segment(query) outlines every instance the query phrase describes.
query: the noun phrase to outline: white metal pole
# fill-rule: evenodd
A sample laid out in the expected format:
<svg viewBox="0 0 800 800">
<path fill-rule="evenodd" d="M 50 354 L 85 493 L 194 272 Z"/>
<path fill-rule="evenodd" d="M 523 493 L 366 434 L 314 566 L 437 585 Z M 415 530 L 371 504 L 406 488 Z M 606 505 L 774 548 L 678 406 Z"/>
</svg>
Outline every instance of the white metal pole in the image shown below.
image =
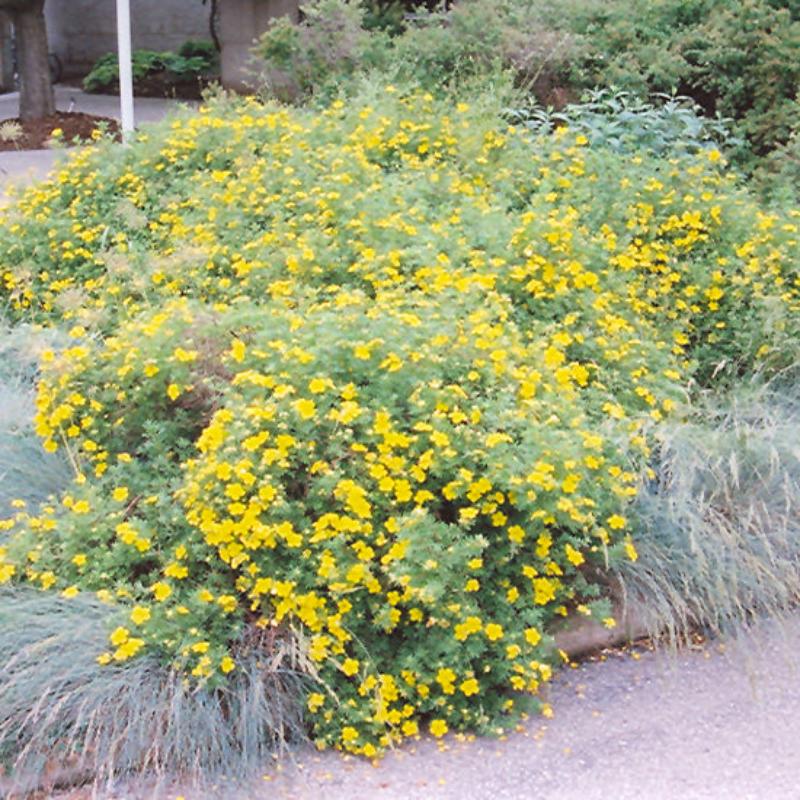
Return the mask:
<svg viewBox="0 0 800 800">
<path fill-rule="evenodd" d="M 133 84 L 132 80 L 130 6 L 130 0 L 116 0 L 117 20 L 119 72 L 121 117 L 123 135 L 123 139 L 128 140 L 134 128 Z"/>
</svg>

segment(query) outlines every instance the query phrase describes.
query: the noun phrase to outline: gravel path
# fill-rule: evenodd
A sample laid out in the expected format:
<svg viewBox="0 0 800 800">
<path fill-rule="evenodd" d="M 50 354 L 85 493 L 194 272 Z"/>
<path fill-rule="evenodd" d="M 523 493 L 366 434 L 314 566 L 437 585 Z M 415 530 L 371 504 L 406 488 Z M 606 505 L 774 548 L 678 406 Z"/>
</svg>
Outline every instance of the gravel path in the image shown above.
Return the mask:
<svg viewBox="0 0 800 800">
<path fill-rule="evenodd" d="M 182 786 L 154 793 L 140 786 L 103 796 L 102 800 L 306 800 L 800 800 L 800 684 L 798 680 L 800 617 L 782 626 L 773 623 L 762 627 L 758 635 L 734 645 L 705 644 L 674 654 L 637 649 L 608 652 L 596 659 L 562 671 L 553 681 L 549 698 L 556 713 L 552 719 L 531 718 L 505 739 L 448 735 L 442 742 L 425 739 L 404 746 L 374 764 L 333 752 L 300 751 L 290 763 L 266 773 L 246 791 L 223 784 L 197 792 Z M 81 791 L 59 795 L 59 800 L 84 800 L 91 795 Z"/>
</svg>

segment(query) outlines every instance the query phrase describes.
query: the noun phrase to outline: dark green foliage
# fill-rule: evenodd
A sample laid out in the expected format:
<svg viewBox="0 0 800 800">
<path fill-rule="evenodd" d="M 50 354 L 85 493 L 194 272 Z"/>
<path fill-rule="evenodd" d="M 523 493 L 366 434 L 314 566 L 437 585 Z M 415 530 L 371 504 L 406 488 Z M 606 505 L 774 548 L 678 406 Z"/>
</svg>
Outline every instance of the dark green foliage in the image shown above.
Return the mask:
<svg viewBox="0 0 800 800">
<path fill-rule="evenodd" d="M 158 52 L 146 50 L 134 50 L 132 57 L 132 69 L 134 82 L 140 81 L 156 73 L 166 73 L 177 81 L 201 77 L 215 66 L 216 55 L 212 43 L 187 41 L 177 54 L 172 52 Z M 109 53 L 98 60 L 83 82 L 84 89 L 91 92 L 98 92 L 114 90 L 118 87 L 119 75 L 118 58 L 116 54 Z"/>
<path fill-rule="evenodd" d="M 735 119 L 753 154 L 760 156 L 787 141 L 800 113 L 796 98 L 800 79 L 800 24 L 795 3 L 772 3 L 767 0 L 616 0 L 600 5 L 584 4 L 584 10 L 562 16 L 561 25 L 584 38 L 589 50 L 581 65 L 580 82 L 587 86 L 613 85 L 642 94 L 653 92 L 677 92 L 688 95 L 711 115 L 717 113 Z"/>
<path fill-rule="evenodd" d="M 210 65 L 214 63 L 218 58 L 218 54 L 213 42 L 206 40 L 186 40 L 178 50 L 178 55 L 184 58 L 202 57 Z"/>
</svg>

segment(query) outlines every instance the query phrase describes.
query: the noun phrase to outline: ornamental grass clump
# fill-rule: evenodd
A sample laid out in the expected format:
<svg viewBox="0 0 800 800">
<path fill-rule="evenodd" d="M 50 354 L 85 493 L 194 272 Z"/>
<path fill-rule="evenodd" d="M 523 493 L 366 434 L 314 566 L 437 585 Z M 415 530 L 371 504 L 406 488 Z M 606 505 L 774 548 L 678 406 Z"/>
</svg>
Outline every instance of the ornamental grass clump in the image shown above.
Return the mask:
<svg viewBox="0 0 800 800">
<path fill-rule="evenodd" d="M 800 592 L 800 411 L 797 403 L 797 379 L 784 380 L 763 386 L 742 386 L 728 398 L 706 397 L 683 419 L 661 427 L 656 435 L 656 478 L 646 484 L 634 503 L 639 560 L 618 565 L 623 587 L 654 635 L 678 644 L 698 629 L 712 635 L 732 635 L 745 630 L 761 616 L 781 617 L 796 608 Z"/>
<path fill-rule="evenodd" d="M 71 478 L 70 469 L 61 454 L 56 455 L 45 452 L 33 428 L 35 385 L 37 352 L 50 346 L 54 338 L 51 332 L 37 332 L 22 326 L 15 330 L 0 321 L 0 509 L 6 512 L 14 501 L 18 506 L 25 503 L 37 504 L 65 487 Z"/>
<path fill-rule="evenodd" d="M 214 689 L 189 684 L 178 670 L 168 670 L 152 655 L 103 668 L 96 658 L 103 650 L 116 609 L 86 593 L 70 598 L 16 586 L 0 594 L 0 791 L 21 794 L 91 781 L 99 785 L 118 777 L 140 775 L 151 782 L 177 775 L 201 787 L 211 780 L 244 778 L 292 741 L 302 741 L 302 699 L 305 679 L 301 667 L 302 651 L 288 640 L 270 650 L 268 665 L 261 662 L 266 653 L 262 642 L 239 641 L 239 671 L 225 686 Z"/>
<path fill-rule="evenodd" d="M 652 476 L 653 433 L 698 386 L 726 386 L 755 369 L 770 372 L 796 360 L 798 216 L 762 211 L 726 172 L 718 150 L 668 159 L 609 152 L 564 127 L 541 139 L 502 120 L 502 99 L 479 97 L 468 103 L 382 85 L 318 111 L 219 100 L 140 135 L 130 147 L 77 153 L 65 167 L 2 213 L 0 285 L 11 319 L 60 328 L 67 336 L 40 352 L 34 425 L 45 451 L 65 454 L 75 473 L 65 490 L 47 502 L 9 510 L 0 555 L 0 581 L 71 599 L 92 591 L 109 605 L 108 637 L 96 663 L 107 670 L 151 660 L 205 692 L 223 692 L 248 669 L 241 643 L 257 641 L 267 651 L 291 642 L 308 685 L 304 718 L 316 743 L 370 756 L 418 732 L 501 727 L 535 700 L 555 661 L 549 629 L 555 619 L 583 613 L 612 624 L 601 577 L 611 563 L 638 559 L 629 510 L 643 474 Z"/>
</svg>

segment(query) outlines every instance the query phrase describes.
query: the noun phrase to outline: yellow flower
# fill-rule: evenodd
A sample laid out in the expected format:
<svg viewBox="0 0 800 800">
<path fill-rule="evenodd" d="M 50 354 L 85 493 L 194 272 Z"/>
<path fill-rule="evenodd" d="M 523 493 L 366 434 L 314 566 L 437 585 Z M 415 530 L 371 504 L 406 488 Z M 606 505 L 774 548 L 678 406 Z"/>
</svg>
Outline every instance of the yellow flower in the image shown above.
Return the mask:
<svg viewBox="0 0 800 800">
<path fill-rule="evenodd" d="M 197 359 L 197 351 L 187 351 L 179 347 L 175 349 L 173 354 L 176 359 L 177 360 L 182 363 L 191 363 Z"/>
<path fill-rule="evenodd" d="M 439 668 L 436 678 L 437 682 L 441 685 L 442 689 L 445 694 L 453 694 L 455 690 L 453 684 L 457 676 L 453 670 L 449 668 Z"/>
<path fill-rule="evenodd" d="M 327 381 L 321 378 L 313 378 L 309 383 L 308 387 L 311 392 L 315 394 L 320 394 L 325 392 L 327 387 Z"/>
<path fill-rule="evenodd" d="M 482 623 L 479 618 L 472 616 L 464 620 L 466 621 L 455 626 L 454 633 L 455 638 L 460 641 L 463 641 L 471 635 L 479 632 L 482 628 Z"/>
<path fill-rule="evenodd" d="M 515 525 L 508 528 L 507 533 L 509 539 L 513 542 L 517 544 L 521 543 L 525 537 L 525 531 L 519 526 Z"/>
<path fill-rule="evenodd" d="M 628 557 L 630 561 L 635 562 L 638 558 L 638 553 L 634 545 L 631 541 L 626 541 L 625 546 L 625 550 Z"/>
<path fill-rule="evenodd" d="M 317 711 L 324 703 L 325 699 L 324 695 L 320 693 L 311 693 L 308 697 L 307 702 L 307 706 L 309 710 L 313 713 Z"/>
<path fill-rule="evenodd" d="M 618 530 L 624 528 L 626 524 L 626 518 L 620 515 L 616 514 L 611 516 L 607 519 L 607 523 L 610 528 Z"/>
<path fill-rule="evenodd" d="M 79 593 L 77 586 L 73 585 L 63 589 L 62 596 L 66 598 L 72 598 L 76 597 Z"/>
<path fill-rule="evenodd" d="M 148 608 L 141 606 L 135 606 L 130 615 L 132 622 L 137 625 L 140 625 L 147 621 L 151 618 L 151 613 Z"/>
<path fill-rule="evenodd" d="M 119 487 L 114 489 L 112 496 L 115 501 L 119 502 L 123 502 L 128 499 L 129 494 L 129 490 L 125 487 Z"/>
<path fill-rule="evenodd" d="M 235 669 L 236 665 L 233 659 L 229 656 L 224 656 L 220 663 L 220 668 L 223 673 L 227 674 Z"/>
<path fill-rule="evenodd" d="M 173 577 L 178 580 L 184 580 L 188 575 L 189 569 L 184 565 L 172 561 L 164 570 L 164 574 L 168 577 Z"/>
<path fill-rule="evenodd" d="M 174 401 L 181 395 L 181 390 L 179 386 L 175 383 L 171 383 L 167 388 L 166 393 L 170 400 Z"/>
<path fill-rule="evenodd" d="M 550 345 L 545 352 L 544 360 L 546 365 L 551 369 L 555 369 L 563 364 L 566 359 L 566 357 L 562 351 Z"/>
<path fill-rule="evenodd" d="M 157 582 L 152 586 L 152 590 L 154 593 L 155 598 L 158 602 L 162 602 L 168 598 L 172 594 L 172 590 L 170 586 L 163 582 Z"/>
<path fill-rule="evenodd" d="M 71 560 L 73 564 L 79 567 L 83 567 L 87 562 L 87 556 L 82 553 L 80 554 L 76 554 Z"/>
<path fill-rule="evenodd" d="M 51 571 L 46 571 L 39 576 L 39 580 L 41 583 L 43 589 L 47 590 L 56 583 L 56 578 L 55 574 Z"/>
<path fill-rule="evenodd" d="M 347 658 L 344 662 L 342 666 L 342 671 L 345 675 L 349 676 L 353 676 L 357 673 L 359 668 L 359 664 L 358 660 L 351 658 Z"/>
<path fill-rule="evenodd" d="M 448 731 L 447 723 L 441 719 L 435 719 L 430 722 L 429 728 L 430 732 L 433 736 L 438 738 L 444 736 Z"/>
<path fill-rule="evenodd" d="M 129 632 L 126 628 L 122 627 L 118 627 L 111 633 L 110 638 L 111 643 L 115 646 L 119 646 L 128 640 L 129 636 Z"/>
<path fill-rule="evenodd" d="M 123 644 L 117 648 L 113 655 L 114 660 L 123 661 L 132 657 L 143 647 L 144 643 L 143 639 L 134 638 L 130 638 Z"/>
<path fill-rule="evenodd" d="M 358 732 L 353 726 L 347 726 L 342 729 L 341 737 L 343 742 L 347 744 L 357 740 L 359 735 Z"/>
<path fill-rule="evenodd" d="M 469 678 L 460 684 L 459 688 L 462 693 L 468 697 L 479 693 L 479 684 L 475 678 Z"/>
<path fill-rule="evenodd" d="M 585 559 L 581 552 L 575 549 L 571 544 L 567 543 L 565 547 L 566 556 L 570 563 L 576 566 L 578 566 L 584 563 Z"/>
<path fill-rule="evenodd" d="M 502 626 L 495 623 L 490 623 L 485 626 L 484 633 L 490 641 L 495 641 L 501 639 L 504 634 Z"/>
<path fill-rule="evenodd" d="M 316 406 L 313 400 L 307 399 L 300 399 L 294 402 L 294 407 L 301 419 L 306 420 L 313 419 L 316 413 Z"/>
<path fill-rule="evenodd" d="M 539 605 L 545 605 L 556 597 L 555 591 L 558 584 L 554 581 L 547 578 L 537 578 L 533 580 L 534 592 L 534 602 Z"/>
<path fill-rule="evenodd" d="M 535 646 L 539 643 L 541 639 L 541 635 L 536 628 L 529 628 L 525 630 L 525 637 L 528 644 Z"/>
<path fill-rule="evenodd" d="M 246 351 L 246 346 L 240 339 L 234 339 L 232 343 L 230 352 L 231 356 L 236 362 L 241 363 L 244 359 Z"/>
</svg>

